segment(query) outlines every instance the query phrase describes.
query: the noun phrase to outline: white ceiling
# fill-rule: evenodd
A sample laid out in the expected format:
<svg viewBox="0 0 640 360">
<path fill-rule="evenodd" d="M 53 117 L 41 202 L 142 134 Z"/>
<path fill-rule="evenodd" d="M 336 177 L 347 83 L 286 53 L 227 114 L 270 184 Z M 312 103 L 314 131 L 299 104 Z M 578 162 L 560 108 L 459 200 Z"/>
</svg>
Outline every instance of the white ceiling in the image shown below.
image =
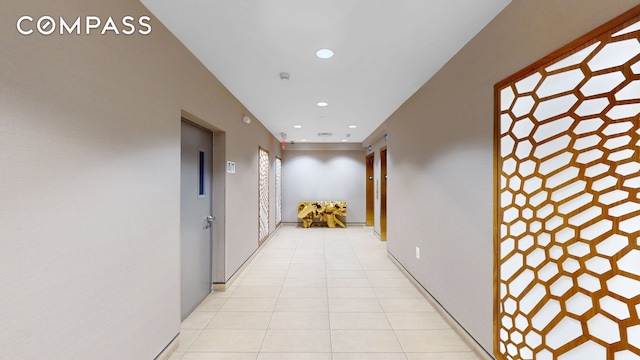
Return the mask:
<svg viewBox="0 0 640 360">
<path fill-rule="evenodd" d="M 188 0 L 142 0 L 140 1 L 212 72 L 264 126 L 280 140 L 281 133 L 286 133 L 286 141 L 331 142 L 362 142 L 511 1 L 509 0 Z M 321 48 L 331 48 L 336 54 L 329 60 L 318 59 L 314 53 Z M 290 73 L 290 80 L 282 81 L 279 75 L 282 71 Z M 315 104 L 324 100 L 330 104 L 322 109 Z M 320 132 L 334 134 L 330 137 L 317 137 Z M 293 125 L 302 125 L 302 129 L 295 129 Z"/>
</svg>

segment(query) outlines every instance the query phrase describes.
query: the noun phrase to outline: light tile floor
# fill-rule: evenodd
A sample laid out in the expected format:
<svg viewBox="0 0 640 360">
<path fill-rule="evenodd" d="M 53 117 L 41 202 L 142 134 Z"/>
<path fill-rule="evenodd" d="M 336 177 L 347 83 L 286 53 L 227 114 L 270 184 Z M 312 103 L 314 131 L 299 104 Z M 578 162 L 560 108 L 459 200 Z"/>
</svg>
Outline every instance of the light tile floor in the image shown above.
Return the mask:
<svg viewBox="0 0 640 360">
<path fill-rule="evenodd" d="M 291 226 L 282 226 L 226 292 L 213 292 L 182 324 L 179 347 L 169 360 L 198 360 L 213 359 L 256 360 L 474 360 L 480 359 L 449 326 L 430 304 L 386 256 L 386 244 L 375 237 L 371 227 L 353 226 L 345 229 L 311 228 L 307 229 Z"/>
</svg>

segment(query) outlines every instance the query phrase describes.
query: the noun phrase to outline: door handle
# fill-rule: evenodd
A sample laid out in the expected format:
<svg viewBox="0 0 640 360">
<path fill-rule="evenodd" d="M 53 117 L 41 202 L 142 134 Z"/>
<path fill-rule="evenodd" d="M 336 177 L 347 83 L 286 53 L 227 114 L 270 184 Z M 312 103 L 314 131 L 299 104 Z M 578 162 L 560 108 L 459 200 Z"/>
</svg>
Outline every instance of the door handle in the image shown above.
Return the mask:
<svg viewBox="0 0 640 360">
<path fill-rule="evenodd" d="M 206 219 L 205 220 L 205 229 L 208 229 L 212 227 L 212 223 L 215 219 L 215 217 L 211 215 L 207 215 Z"/>
</svg>

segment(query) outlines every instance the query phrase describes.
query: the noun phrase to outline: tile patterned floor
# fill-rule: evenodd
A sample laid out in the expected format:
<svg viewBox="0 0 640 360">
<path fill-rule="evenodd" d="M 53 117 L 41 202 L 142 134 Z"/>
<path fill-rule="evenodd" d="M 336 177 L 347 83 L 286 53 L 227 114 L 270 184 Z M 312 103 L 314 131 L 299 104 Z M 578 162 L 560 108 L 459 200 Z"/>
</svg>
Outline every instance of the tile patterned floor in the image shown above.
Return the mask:
<svg viewBox="0 0 640 360">
<path fill-rule="evenodd" d="M 305 229 L 292 226 L 282 226 L 226 292 L 213 292 L 182 324 L 179 347 L 169 360 L 195 360 L 218 359 L 253 360 L 473 360 L 480 359 L 472 351 L 387 257 L 385 243 L 380 241 L 373 235 L 372 228 L 354 226 L 344 229 L 315 228 Z"/>
</svg>

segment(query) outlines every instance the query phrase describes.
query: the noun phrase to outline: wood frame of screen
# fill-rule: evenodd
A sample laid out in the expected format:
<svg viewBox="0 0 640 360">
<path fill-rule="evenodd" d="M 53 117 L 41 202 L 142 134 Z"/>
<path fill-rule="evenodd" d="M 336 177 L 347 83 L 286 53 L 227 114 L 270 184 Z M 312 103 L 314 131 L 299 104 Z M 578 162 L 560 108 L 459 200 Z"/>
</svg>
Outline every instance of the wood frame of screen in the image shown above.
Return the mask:
<svg viewBox="0 0 640 360">
<path fill-rule="evenodd" d="M 260 146 L 258 154 L 258 234 L 259 240 L 258 244 L 260 245 L 268 238 L 269 234 L 269 220 L 270 195 L 269 193 L 270 179 L 269 172 L 270 166 L 267 166 L 266 183 L 267 181 L 267 191 L 266 195 L 267 199 L 267 233 L 261 237 L 261 219 L 260 215 L 261 209 L 261 186 L 260 182 L 261 178 L 261 153 L 264 152 L 267 154 L 268 161 L 270 162 L 270 152 L 266 149 Z"/>
<path fill-rule="evenodd" d="M 495 84 L 494 89 L 494 214 L 494 281 L 493 292 L 494 296 L 493 307 L 493 332 L 494 336 L 493 347 L 494 354 L 498 360 L 506 360 L 499 347 L 500 331 L 499 317 L 500 311 L 500 284 L 500 260 L 498 251 L 500 244 L 500 171 L 501 167 L 500 144 L 500 113 L 499 90 L 507 86 L 512 85 L 523 79 L 532 73 L 556 60 L 572 55 L 600 40 L 630 25 L 640 17 L 640 6 L 637 6 L 589 32 L 510 76 Z M 569 343 L 579 343 L 579 338 Z"/>
</svg>

